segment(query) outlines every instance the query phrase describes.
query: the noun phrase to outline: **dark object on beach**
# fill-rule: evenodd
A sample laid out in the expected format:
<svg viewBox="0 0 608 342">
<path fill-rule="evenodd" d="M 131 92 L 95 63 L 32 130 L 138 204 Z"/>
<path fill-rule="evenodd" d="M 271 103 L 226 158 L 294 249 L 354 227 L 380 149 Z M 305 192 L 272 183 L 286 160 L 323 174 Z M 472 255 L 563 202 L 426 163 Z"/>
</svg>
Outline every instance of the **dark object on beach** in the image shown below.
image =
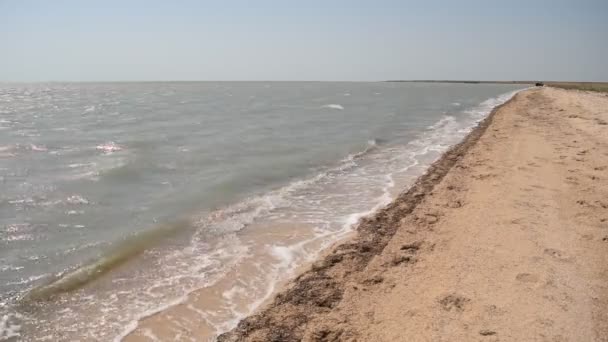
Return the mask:
<svg viewBox="0 0 608 342">
<path fill-rule="evenodd" d="M 540 86 L 544 86 L 544 83 L 541 82 L 537 82 L 536 84 L 535 82 L 535 86 L 540 87 Z"/>
</svg>

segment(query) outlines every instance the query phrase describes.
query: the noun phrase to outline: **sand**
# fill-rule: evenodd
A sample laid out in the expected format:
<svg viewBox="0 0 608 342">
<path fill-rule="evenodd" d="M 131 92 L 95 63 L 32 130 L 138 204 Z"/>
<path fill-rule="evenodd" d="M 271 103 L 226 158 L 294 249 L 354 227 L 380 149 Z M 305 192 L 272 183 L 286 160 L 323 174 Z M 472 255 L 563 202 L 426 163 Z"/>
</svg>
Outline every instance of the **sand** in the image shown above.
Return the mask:
<svg viewBox="0 0 608 342">
<path fill-rule="evenodd" d="M 298 277 L 259 312 L 241 321 L 234 330 L 218 337 L 222 341 L 608 341 L 608 95 L 550 88 L 537 88 L 522 92 L 496 110 L 460 144 L 445 154 L 413 187 L 376 215 L 362 221 L 354 238 L 338 246 Z"/>
</svg>

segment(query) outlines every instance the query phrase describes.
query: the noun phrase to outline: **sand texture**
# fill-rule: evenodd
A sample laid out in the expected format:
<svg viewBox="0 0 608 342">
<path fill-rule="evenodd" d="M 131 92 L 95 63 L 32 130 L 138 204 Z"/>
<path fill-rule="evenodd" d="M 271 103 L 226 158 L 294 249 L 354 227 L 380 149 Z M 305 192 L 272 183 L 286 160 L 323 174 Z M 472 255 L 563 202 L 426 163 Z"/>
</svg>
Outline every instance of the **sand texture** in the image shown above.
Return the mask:
<svg viewBox="0 0 608 342">
<path fill-rule="evenodd" d="M 520 93 L 495 111 L 461 143 L 444 155 L 413 187 L 376 215 L 361 222 L 356 237 L 338 246 L 297 278 L 258 313 L 243 320 L 234 330 L 219 337 L 221 341 L 608 341 L 608 95 L 550 88 L 537 88 Z"/>
</svg>

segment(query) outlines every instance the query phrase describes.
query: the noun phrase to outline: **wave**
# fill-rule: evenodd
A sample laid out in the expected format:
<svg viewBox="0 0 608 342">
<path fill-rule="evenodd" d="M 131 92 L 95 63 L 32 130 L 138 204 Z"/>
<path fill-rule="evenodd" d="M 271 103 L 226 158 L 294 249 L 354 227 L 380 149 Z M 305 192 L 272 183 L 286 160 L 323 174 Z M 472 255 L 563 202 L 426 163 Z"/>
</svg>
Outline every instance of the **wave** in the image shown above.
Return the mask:
<svg viewBox="0 0 608 342">
<path fill-rule="evenodd" d="M 28 144 L 16 144 L 12 145 L 8 145 L 0 146 L 0 157 L 14 157 L 24 152 L 48 152 L 48 148 L 44 145 Z"/>
<path fill-rule="evenodd" d="M 45 147 L 46 146 L 39 145 L 30 144 L 30 148 L 32 151 L 39 152 L 45 152 L 49 150 Z"/>
<path fill-rule="evenodd" d="M 434 130 L 441 128 L 443 128 L 447 126 L 456 124 L 457 121 L 455 117 L 450 115 L 445 115 L 441 117 L 439 121 L 434 124 L 427 127 L 427 129 Z"/>
<path fill-rule="evenodd" d="M 223 235 L 239 231 L 251 224 L 258 218 L 279 207 L 284 207 L 288 205 L 286 199 L 289 195 L 322 179 L 343 172 L 355 165 L 355 161 L 376 150 L 381 139 L 373 139 L 368 142 L 368 146 L 360 152 L 350 154 L 334 167 L 328 169 L 308 179 L 295 181 L 285 186 L 260 196 L 255 196 L 229 206 L 218 209 L 193 220 L 184 220 L 156 227 L 131 237 L 111 248 L 100 258 L 69 271 L 59 274 L 46 277 L 42 284 L 35 287 L 26 293 L 22 298 L 22 302 L 41 301 L 49 300 L 58 295 L 79 289 L 144 252 L 165 238 L 194 225 L 197 229 L 198 238 L 205 238 L 200 234 L 218 234 Z M 80 205 L 90 203 L 87 199 L 78 195 L 68 196 L 67 203 Z M 349 221 L 349 226 L 354 223 Z"/>
<path fill-rule="evenodd" d="M 110 152 L 104 152 L 104 148 L 98 146 L 95 149 L 103 152 L 100 154 L 94 154 L 92 159 L 90 159 L 65 165 L 66 173 L 60 176 L 63 179 L 68 181 L 79 180 L 83 180 L 98 181 L 101 176 L 107 175 L 120 177 L 121 173 L 132 176 L 137 176 L 133 170 L 127 167 L 130 161 L 135 156 L 131 153 L 125 153 L 123 148 L 111 150 L 112 148 L 109 149 Z M 122 150 L 122 153 L 113 153 Z"/>
<path fill-rule="evenodd" d="M 297 191 L 316 183 L 323 179 L 331 177 L 344 172 L 356 165 L 356 161 L 377 150 L 379 143 L 384 142 L 382 139 L 372 139 L 367 142 L 367 146 L 359 152 L 353 153 L 342 159 L 338 164 L 319 173 L 312 177 L 300 180 L 296 180 L 282 187 L 262 195 L 251 197 L 235 204 L 216 210 L 205 216 L 197 220 L 197 227 L 208 227 L 208 231 L 213 230 L 219 232 L 235 232 L 241 230 L 249 224 L 253 223 L 256 218 L 273 210 L 289 204 L 285 198 Z"/>
<path fill-rule="evenodd" d="M 83 114 L 88 113 L 94 112 L 96 110 L 96 106 L 95 105 L 91 105 L 91 106 L 86 107 L 83 112 Z"/>
<path fill-rule="evenodd" d="M 109 271 L 121 265 L 135 256 L 140 254 L 146 249 L 179 230 L 183 229 L 190 225 L 185 221 L 178 221 L 171 224 L 162 225 L 128 238 L 114 247 L 101 258 L 90 263 L 67 272 L 49 277 L 43 284 L 36 287 L 27 292 L 22 299 L 23 302 L 48 300 L 57 295 L 78 289 L 98 278 Z"/>
<path fill-rule="evenodd" d="M 123 148 L 112 141 L 106 143 L 95 146 L 97 150 L 102 152 L 105 154 L 109 154 L 114 152 L 121 151 Z"/>
<path fill-rule="evenodd" d="M 68 204 L 79 205 L 83 205 L 81 204 L 87 205 L 89 204 L 89 200 L 79 195 L 75 194 L 70 196 L 66 199 L 66 201 Z"/>
<path fill-rule="evenodd" d="M 76 194 L 69 195 L 65 198 L 56 197 L 52 198 L 48 198 L 46 194 L 42 194 L 35 196 L 7 198 L 3 201 L 0 201 L 0 205 L 5 204 L 11 205 L 22 210 L 29 208 L 48 208 L 58 206 L 64 206 L 87 205 L 89 204 L 89 200 L 80 195 Z M 10 232 L 8 229 L 6 232 Z"/>
<path fill-rule="evenodd" d="M 328 105 L 323 105 L 322 108 L 334 109 L 339 110 L 344 110 L 344 107 L 342 105 L 338 104 L 326 104 Z"/>
<path fill-rule="evenodd" d="M 371 139 L 367 141 L 367 147 L 362 150 L 362 151 L 350 154 L 345 158 L 341 161 L 342 164 L 353 160 L 361 158 L 370 153 L 376 150 L 377 150 L 379 144 L 386 142 L 384 140 L 379 138 L 374 138 L 376 139 Z"/>
</svg>

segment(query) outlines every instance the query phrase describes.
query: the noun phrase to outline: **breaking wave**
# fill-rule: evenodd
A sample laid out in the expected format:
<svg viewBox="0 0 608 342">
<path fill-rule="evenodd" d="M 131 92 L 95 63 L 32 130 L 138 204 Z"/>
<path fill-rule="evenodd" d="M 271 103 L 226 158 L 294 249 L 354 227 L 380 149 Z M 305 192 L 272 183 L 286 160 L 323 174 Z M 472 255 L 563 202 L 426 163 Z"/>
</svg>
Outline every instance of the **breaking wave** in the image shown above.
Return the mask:
<svg viewBox="0 0 608 342">
<path fill-rule="evenodd" d="M 342 105 L 338 104 L 326 104 L 328 105 L 323 105 L 322 108 L 334 109 L 339 110 L 344 110 L 344 107 Z"/>
</svg>

